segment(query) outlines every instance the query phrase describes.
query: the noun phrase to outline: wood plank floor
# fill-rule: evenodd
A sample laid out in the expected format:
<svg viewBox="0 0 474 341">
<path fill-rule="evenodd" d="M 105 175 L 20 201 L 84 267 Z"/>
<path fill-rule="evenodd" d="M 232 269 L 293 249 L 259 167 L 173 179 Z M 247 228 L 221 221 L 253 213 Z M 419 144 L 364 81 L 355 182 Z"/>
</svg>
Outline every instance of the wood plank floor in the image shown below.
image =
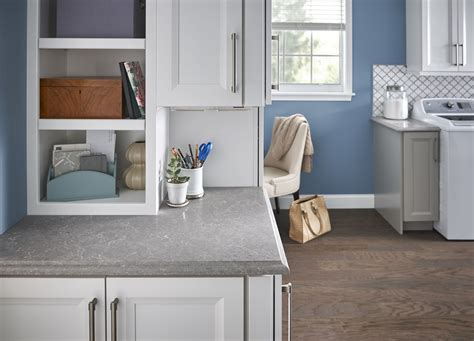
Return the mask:
<svg viewBox="0 0 474 341">
<path fill-rule="evenodd" d="M 288 211 L 283 211 L 276 216 L 291 272 L 285 280 L 293 283 L 293 317 L 292 340 L 474 340 L 474 242 L 450 242 L 434 231 L 409 232 L 400 237 L 374 210 L 331 210 L 332 232 L 303 246 L 288 239 Z"/>
</svg>

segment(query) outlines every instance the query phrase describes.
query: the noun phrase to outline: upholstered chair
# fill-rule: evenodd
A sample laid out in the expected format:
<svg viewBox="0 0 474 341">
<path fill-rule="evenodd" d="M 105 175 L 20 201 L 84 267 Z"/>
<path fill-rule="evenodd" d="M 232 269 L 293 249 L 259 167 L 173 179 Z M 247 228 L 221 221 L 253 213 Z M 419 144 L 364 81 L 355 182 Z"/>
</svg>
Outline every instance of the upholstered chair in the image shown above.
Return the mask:
<svg viewBox="0 0 474 341">
<path fill-rule="evenodd" d="M 298 129 L 292 145 L 287 153 L 279 160 L 275 160 L 267 154 L 264 161 L 264 175 L 263 186 L 270 198 L 274 198 L 277 213 L 279 213 L 280 209 L 278 197 L 292 194 L 295 201 L 299 198 L 300 177 L 306 137 L 308 126 L 307 124 L 302 124 Z"/>
</svg>

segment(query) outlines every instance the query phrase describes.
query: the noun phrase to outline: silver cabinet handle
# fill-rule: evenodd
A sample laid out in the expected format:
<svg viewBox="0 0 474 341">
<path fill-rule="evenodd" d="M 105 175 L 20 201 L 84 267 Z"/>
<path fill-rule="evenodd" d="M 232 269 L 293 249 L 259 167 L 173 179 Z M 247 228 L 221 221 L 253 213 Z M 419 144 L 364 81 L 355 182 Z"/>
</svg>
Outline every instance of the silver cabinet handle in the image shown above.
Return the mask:
<svg viewBox="0 0 474 341">
<path fill-rule="evenodd" d="M 97 298 L 94 298 L 93 300 L 88 303 L 89 319 L 89 341 L 95 341 L 95 311 L 96 305 L 98 301 Z"/>
<path fill-rule="evenodd" d="M 453 65 L 458 66 L 459 66 L 459 44 L 455 43 L 457 44 L 453 44 L 455 51 L 455 60 Z"/>
<path fill-rule="evenodd" d="M 280 39 L 279 35 L 272 35 L 272 41 L 276 41 L 277 43 L 277 80 L 276 84 L 272 84 L 271 88 L 274 90 L 279 91 L 280 85 Z"/>
<path fill-rule="evenodd" d="M 433 159 L 437 164 L 439 161 L 440 157 L 439 153 L 440 153 L 439 145 L 439 141 L 438 138 L 434 138 L 433 141 Z"/>
<path fill-rule="evenodd" d="M 287 331 L 288 337 L 288 341 L 291 341 L 291 321 L 292 301 L 292 285 L 293 284 L 289 283 L 285 285 L 282 285 L 282 291 L 283 293 L 287 293 L 288 313 L 288 333 Z"/>
<path fill-rule="evenodd" d="M 111 317 L 111 340 L 113 341 L 117 341 L 117 311 L 119 300 L 120 299 L 116 298 L 110 303 Z"/>
<path fill-rule="evenodd" d="M 231 92 L 236 94 L 237 90 L 237 74 L 236 76 L 237 70 L 237 41 L 238 37 L 237 33 L 232 33 L 231 35 L 232 49 L 232 79 Z"/>
<path fill-rule="evenodd" d="M 463 56 L 464 51 L 463 44 L 458 44 L 459 50 L 460 48 L 460 52 L 459 54 L 461 58 L 459 59 L 461 60 L 459 64 L 457 65 L 462 66 L 464 66 L 464 54 Z"/>
</svg>

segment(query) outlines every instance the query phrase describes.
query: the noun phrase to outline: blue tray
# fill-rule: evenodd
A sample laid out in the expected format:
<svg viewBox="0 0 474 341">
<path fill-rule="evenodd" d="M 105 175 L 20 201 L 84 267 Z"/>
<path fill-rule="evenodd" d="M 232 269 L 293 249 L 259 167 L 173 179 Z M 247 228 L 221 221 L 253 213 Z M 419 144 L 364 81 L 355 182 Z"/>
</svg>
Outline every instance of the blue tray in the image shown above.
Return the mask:
<svg viewBox="0 0 474 341">
<path fill-rule="evenodd" d="M 53 177 L 53 169 L 51 166 L 48 172 L 48 178 L 46 200 L 48 201 L 61 202 L 83 200 L 97 199 L 118 197 L 118 190 L 116 185 L 117 167 L 116 162 L 108 162 L 108 173 L 93 171 L 83 170 L 67 173 L 57 177 Z"/>
</svg>

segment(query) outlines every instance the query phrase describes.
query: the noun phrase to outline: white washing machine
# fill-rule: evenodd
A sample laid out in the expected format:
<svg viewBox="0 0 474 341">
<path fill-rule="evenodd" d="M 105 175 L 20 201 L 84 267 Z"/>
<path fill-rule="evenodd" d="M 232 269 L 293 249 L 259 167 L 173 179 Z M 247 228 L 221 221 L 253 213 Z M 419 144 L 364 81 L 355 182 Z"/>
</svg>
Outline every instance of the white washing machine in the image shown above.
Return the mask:
<svg viewBox="0 0 474 341">
<path fill-rule="evenodd" d="M 423 99 L 416 102 L 413 109 L 413 118 L 433 124 L 440 128 L 440 220 L 433 225 L 447 240 L 474 240 L 474 99 L 447 99 L 435 98 L 433 99 Z"/>
</svg>

